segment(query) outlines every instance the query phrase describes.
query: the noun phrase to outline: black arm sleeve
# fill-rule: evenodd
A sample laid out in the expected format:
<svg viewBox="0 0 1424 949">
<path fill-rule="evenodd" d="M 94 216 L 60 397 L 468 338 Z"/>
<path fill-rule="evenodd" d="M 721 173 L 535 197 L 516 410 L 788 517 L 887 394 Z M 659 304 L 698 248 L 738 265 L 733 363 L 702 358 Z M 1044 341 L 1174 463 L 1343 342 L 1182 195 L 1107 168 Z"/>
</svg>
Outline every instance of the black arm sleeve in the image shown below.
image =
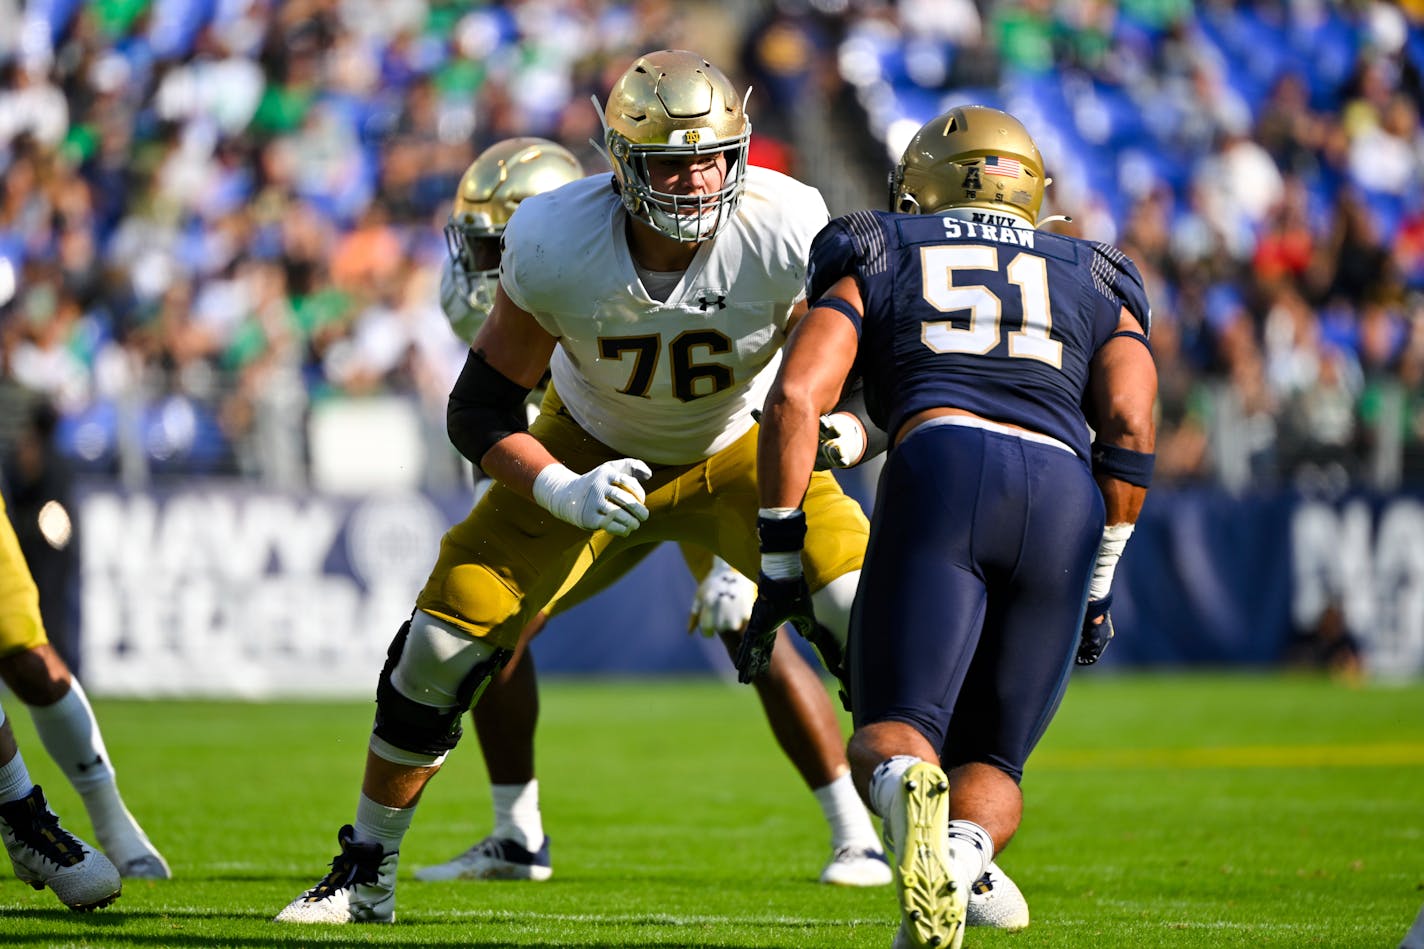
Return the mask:
<svg viewBox="0 0 1424 949">
<path fill-rule="evenodd" d="M 471 351 L 449 397 L 447 408 L 447 432 L 451 442 L 462 455 L 478 467 L 482 458 L 495 443 L 514 433 L 527 431 L 528 424 L 523 403 L 531 390 L 517 384 L 490 366 L 479 352 Z"/>
</svg>

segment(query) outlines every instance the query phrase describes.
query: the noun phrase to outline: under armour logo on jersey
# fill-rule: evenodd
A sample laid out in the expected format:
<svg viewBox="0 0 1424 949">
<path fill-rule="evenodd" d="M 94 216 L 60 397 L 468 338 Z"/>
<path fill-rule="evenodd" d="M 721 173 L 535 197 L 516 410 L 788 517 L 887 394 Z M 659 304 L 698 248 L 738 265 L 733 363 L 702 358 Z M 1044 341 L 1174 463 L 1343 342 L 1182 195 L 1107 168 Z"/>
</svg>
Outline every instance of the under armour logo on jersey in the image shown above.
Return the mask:
<svg viewBox="0 0 1424 949">
<path fill-rule="evenodd" d="M 707 289 L 702 291 L 696 299 L 699 305 L 699 309 L 704 312 L 714 307 L 718 310 L 726 308 L 725 300 L 728 292 L 718 289 Z"/>
</svg>

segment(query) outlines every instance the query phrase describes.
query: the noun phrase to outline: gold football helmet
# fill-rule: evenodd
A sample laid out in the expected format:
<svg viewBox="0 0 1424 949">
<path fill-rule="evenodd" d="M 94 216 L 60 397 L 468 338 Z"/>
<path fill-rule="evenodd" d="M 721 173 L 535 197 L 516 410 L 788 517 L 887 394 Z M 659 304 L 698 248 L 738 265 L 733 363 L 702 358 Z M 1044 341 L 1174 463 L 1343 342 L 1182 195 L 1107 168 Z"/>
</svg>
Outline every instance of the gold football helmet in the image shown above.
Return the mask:
<svg viewBox="0 0 1424 949">
<path fill-rule="evenodd" d="M 662 50 L 642 56 L 617 80 L 602 111 L 605 145 L 627 212 L 645 221 L 661 233 L 678 241 L 695 242 L 710 239 L 728 224 L 741 198 L 751 125 L 745 111 L 745 96 L 739 96 L 728 77 L 697 54 L 684 50 Z M 721 189 L 712 194 L 681 195 L 655 190 L 650 180 L 647 162 L 650 157 L 672 158 L 716 155 L 726 155 L 726 172 Z"/>
<path fill-rule="evenodd" d="M 491 310 L 498 281 L 501 236 L 517 205 L 526 198 L 556 188 L 583 177 L 583 170 L 574 155 L 562 146 L 542 138 L 522 137 L 501 141 L 484 150 L 467 168 L 459 183 L 445 231 L 455 281 L 450 288 L 442 286 L 442 304 L 462 338 L 470 339 Z M 465 306 L 461 306 L 455 296 L 463 297 Z"/>
<path fill-rule="evenodd" d="M 952 109 L 927 123 L 913 136 L 900 162 L 890 175 L 890 210 L 903 213 L 934 213 L 950 207 L 970 207 L 1014 214 L 1037 226 L 1045 188 L 1052 179 L 1044 177 L 1042 157 L 1036 144 L 1020 121 L 1000 110 L 982 106 L 963 106 Z"/>
</svg>

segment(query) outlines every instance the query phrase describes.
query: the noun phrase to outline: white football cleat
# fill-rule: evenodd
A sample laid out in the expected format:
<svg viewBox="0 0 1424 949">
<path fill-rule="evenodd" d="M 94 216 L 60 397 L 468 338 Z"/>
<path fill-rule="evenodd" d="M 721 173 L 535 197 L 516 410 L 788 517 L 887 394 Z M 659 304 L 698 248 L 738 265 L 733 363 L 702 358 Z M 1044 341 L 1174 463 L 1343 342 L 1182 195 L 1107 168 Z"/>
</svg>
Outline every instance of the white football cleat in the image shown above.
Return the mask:
<svg viewBox="0 0 1424 949">
<path fill-rule="evenodd" d="M 393 923 L 395 916 L 395 879 L 398 853 L 385 853 L 379 843 L 355 843 L 353 826 L 345 825 L 337 832 L 341 851 L 332 861 L 332 869 L 322 880 L 284 908 L 275 918 L 276 922 L 310 924 Z"/>
<path fill-rule="evenodd" d="M 903 775 L 888 816 L 883 825 L 887 852 L 891 855 L 901 910 L 901 930 L 910 949 L 959 949 L 963 939 L 968 887 L 967 881 L 957 881 L 954 876 L 954 862 L 947 833 L 949 805 L 949 782 L 942 769 L 922 760 L 910 766 Z"/>
<path fill-rule="evenodd" d="M 552 875 L 549 838 L 547 834 L 537 852 L 531 852 L 513 839 L 495 837 L 491 835 L 447 862 L 417 869 L 413 878 L 426 882 L 463 880 L 547 881 Z"/>
<path fill-rule="evenodd" d="M 966 915 L 966 925 L 988 927 L 1014 932 L 1028 928 L 1030 921 L 1029 910 L 1025 899 L 1019 888 L 992 860 L 983 875 L 971 886 Z"/>
<path fill-rule="evenodd" d="M 47 885 L 63 903 L 72 910 L 83 912 L 107 906 L 120 896 L 122 884 L 118 870 L 104 855 L 63 829 L 57 817 L 49 809 L 40 788 L 37 784 L 25 797 L 0 805 L 0 833 L 17 877 L 37 890 L 43 890 Z"/>
<path fill-rule="evenodd" d="M 697 629 L 707 637 L 742 629 L 750 618 L 757 594 L 756 584 L 719 558 L 713 557 L 711 569 L 698 587 L 692 606 L 688 630 Z"/>
<path fill-rule="evenodd" d="M 869 887 L 886 885 L 892 882 L 893 875 L 885 854 L 878 846 L 868 846 L 852 844 L 837 848 L 832 854 L 819 879 L 821 883 L 849 887 Z"/>
<path fill-rule="evenodd" d="M 172 875 L 170 867 L 161 855 L 156 850 L 151 853 L 121 862 L 118 866 L 121 877 L 125 879 L 171 879 Z"/>
<path fill-rule="evenodd" d="M 95 834 L 99 844 L 110 859 L 118 868 L 122 879 L 170 879 L 172 875 L 168 864 L 127 810 L 123 808 L 122 819 L 111 823 L 107 828 L 95 827 Z"/>
</svg>

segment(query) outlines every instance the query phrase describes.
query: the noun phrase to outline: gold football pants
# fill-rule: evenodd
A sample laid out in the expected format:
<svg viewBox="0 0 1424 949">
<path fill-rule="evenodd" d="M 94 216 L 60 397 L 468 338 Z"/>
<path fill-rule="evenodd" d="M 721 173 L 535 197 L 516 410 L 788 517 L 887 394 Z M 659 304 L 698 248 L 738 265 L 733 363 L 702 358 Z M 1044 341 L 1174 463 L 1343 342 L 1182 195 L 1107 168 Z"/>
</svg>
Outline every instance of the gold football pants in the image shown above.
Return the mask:
<svg viewBox="0 0 1424 949">
<path fill-rule="evenodd" d="M 562 609 L 611 584 L 657 543 L 671 541 L 706 548 L 749 577 L 757 576 L 760 560 L 755 526 L 759 502 L 755 473 L 757 430 L 755 426 L 734 444 L 703 461 L 687 465 L 652 466 L 652 477 L 645 485 L 649 518 L 628 537 L 586 531 L 563 521 L 496 481 L 466 518 L 444 534 L 437 563 L 417 600 L 416 607 L 504 648 L 513 648 L 523 627 L 547 604 L 558 598 Z M 809 525 L 803 557 L 809 587 L 814 593 L 835 578 L 860 569 L 868 534 L 868 523 L 857 502 L 845 495 L 829 472 L 814 473 L 803 503 Z M 530 431 L 557 459 L 578 473 L 623 456 L 597 441 L 573 420 L 551 388 Z"/>
<path fill-rule="evenodd" d="M 3 498 L 0 498 L 0 552 L 0 659 L 46 644 L 48 640 L 41 618 L 37 588 L 21 550 L 15 530 L 6 511 Z"/>
</svg>

